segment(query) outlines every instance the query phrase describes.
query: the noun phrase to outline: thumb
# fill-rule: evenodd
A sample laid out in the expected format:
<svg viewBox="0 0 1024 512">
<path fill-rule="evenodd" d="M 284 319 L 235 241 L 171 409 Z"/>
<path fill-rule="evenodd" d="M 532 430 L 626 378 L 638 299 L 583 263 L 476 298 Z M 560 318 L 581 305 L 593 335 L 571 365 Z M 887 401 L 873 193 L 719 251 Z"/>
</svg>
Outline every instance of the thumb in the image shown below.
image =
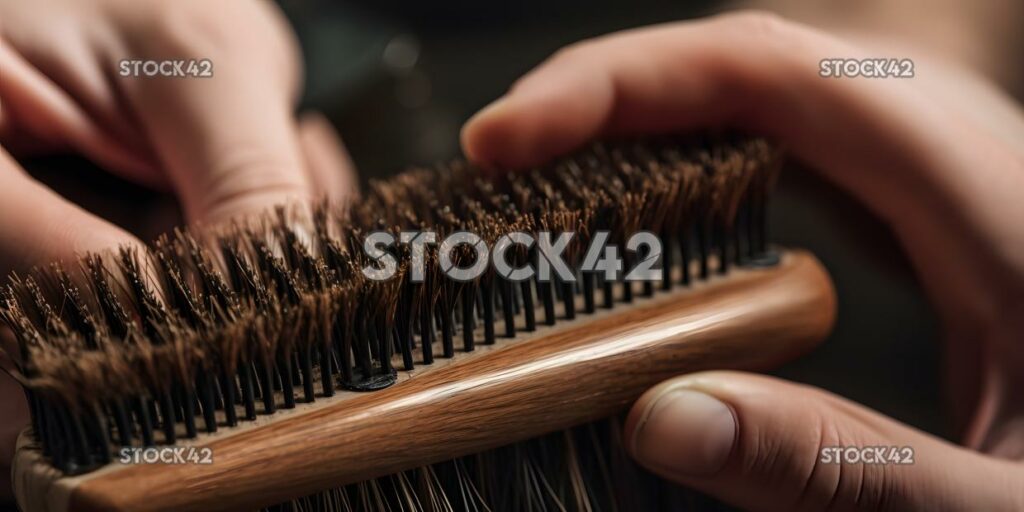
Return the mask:
<svg viewBox="0 0 1024 512">
<path fill-rule="evenodd" d="M 994 459 L 951 444 L 824 391 L 763 376 L 733 372 L 704 372 L 671 379 L 646 392 L 630 411 L 625 428 L 626 447 L 643 466 L 664 477 L 749 510 L 1021 510 L 1024 506 L 1024 468 L 1010 461 Z"/>
</svg>

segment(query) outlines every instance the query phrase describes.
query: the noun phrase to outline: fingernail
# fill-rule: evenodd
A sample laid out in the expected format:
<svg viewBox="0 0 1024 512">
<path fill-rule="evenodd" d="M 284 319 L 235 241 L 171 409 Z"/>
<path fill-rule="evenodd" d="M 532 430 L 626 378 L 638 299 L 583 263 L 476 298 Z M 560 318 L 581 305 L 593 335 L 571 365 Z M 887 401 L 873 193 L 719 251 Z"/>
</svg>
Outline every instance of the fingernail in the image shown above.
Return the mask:
<svg viewBox="0 0 1024 512">
<path fill-rule="evenodd" d="M 633 440 L 634 455 L 643 463 L 654 469 L 669 471 L 684 476 L 704 476 L 714 474 L 724 466 L 733 448 L 737 430 L 736 421 L 731 409 L 724 403 L 708 394 L 688 389 L 667 390 L 664 395 L 655 399 L 649 407 L 646 417 L 638 427 Z"/>
</svg>

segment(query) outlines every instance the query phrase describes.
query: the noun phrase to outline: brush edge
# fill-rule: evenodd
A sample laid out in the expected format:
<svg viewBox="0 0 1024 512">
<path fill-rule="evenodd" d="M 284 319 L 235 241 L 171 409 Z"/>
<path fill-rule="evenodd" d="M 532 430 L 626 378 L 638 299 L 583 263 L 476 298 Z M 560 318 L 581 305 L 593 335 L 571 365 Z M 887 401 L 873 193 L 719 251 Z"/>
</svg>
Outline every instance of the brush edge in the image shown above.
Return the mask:
<svg viewBox="0 0 1024 512">
<path fill-rule="evenodd" d="M 761 270 L 743 279 L 724 280 L 680 300 L 675 309 L 660 305 L 660 319 L 677 329 L 666 339 L 652 339 L 630 349 L 633 361 L 639 358 L 641 348 L 666 350 L 645 363 L 669 361 L 669 367 L 656 367 L 650 372 L 635 370 L 629 389 L 614 391 L 618 395 L 595 397 L 593 392 L 578 401 L 581 409 L 587 400 L 600 404 L 571 415 L 576 423 L 610 414 L 622 409 L 649 386 L 678 373 L 711 368 L 757 369 L 772 366 L 809 350 L 827 335 L 835 319 L 836 295 L 824 267 L 811 255 L 803 251 L 790 251 L 778 268 Z M 302 415 L 284 419 L 267 428 L 258 428 L 211 443 L 217 461 L 230 456 L 228 467 L 206 466 L 132 466 L 113 472 L 101 472 L 78 481 L 71 491 L 67 509 L 47 509 L 56 512 L 64 510 L 138 510 L 141 505 L 148 510 L 199 510 L 227 504 L 234 509 L 245 509 L 281 501 L 327 488 L 396 471 L 395 463 L 377 458 L 357 471 L 343 466 L 362 454 L 336 454 L 323 458 L 324 447 L 293 446 L 278 458 L 267 463 L 274 469 L 260 473 L 260 461 L 249 460 L 244 446 L 274 437 L 278 445 L 283 443 L 273 429 L 290 430 L 293 442 L 308 441 L 307 431 L 336 431 L 352 420 L 333 418 L 334 424 L 300 424 L 311 418 Z M 435 462 L 493 447 L 495 437 L 505 444 L 569 426 L 551 420 L 519 429 L 514 422 L 487 431 L 487 438 L 456 448 L 418 447 L 423 463 Z M 580 356 L 594 339 L 584 339 L 567 348 L 542 347 L 542 342 L 587 330 L 587 324 L 567 332 L 524 342 L 501 351 L 524 356 L 536 350 L 550 358 Z M 408 388 L 397 387 L 365 396 L 369 408 L 363 415 L 395 409 L 394 398 L 410 399 Z M 644 325 L 632 323 L 612 341 L 605 331 L 588 336 L 605 340 L 607 346 L 649 335 L 657 325 L 649 322 Z M 455 364 L 423 377 L 443 383 L 465 365 Z M 734 317 L 715 320 L 702 327 L 697 317 L 714 313 L 721 316 L 725 307 L 732 308 Z M 642 305 L 610 315 L 605 323 L 646 312 Z M 334 466 L 313 468 L 317 464 L 299 460 L 303 453 L 329 461 Z M 625 348 L 591 361 L 577 362 L 577 368 L 595 367 L 594 360 L 607 362 Z M 423 409 L 405 406 L 406 419 L 424 419 Z M 696 363 L 678 360 L 682 355 L 706 357 Z M 328 420 L 331 408 L 323 408 L 312 415 Z M 409 436 L 417 431 L 415 425 L 402 427 Z M 769 322 L 777 323 L 768 334 L 761 332 Z M 547 397 L 546 407 L 562 407 Z M 433 416 L 444 420 L 444 412 L 432 411 Z M 766 299 L 767 303 L 752 307 L 742 307 Z M 673 314 L 684 307 L 688 308 L 686 315 Z M 248 470 L 247 477 L 237 478 L 241 470 Z M 753 346 L 763 350 L 742 352 Z M 495 435 L 497 429 L 509 436 Z M 233 469 L 231 462 L 244 465 Z M 726 343 L 734 346 L 723 352 Z M 400 431 L 390 436 L 404 437 Z"/>
</svg>

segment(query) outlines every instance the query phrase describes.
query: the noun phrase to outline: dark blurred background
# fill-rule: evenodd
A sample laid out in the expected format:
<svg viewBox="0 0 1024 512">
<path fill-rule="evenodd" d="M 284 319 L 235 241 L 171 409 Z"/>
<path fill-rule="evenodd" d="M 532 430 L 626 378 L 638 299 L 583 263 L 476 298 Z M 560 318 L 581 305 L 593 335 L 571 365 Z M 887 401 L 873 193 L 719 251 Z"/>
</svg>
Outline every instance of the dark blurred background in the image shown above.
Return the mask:
<svg viewBox="0 0 1024 512">
<path fill-rule="evenodd" d="M 628 2 L 599 0 L 492 2 L 385 0 L 334 1 L 280 0 L 303 45 L 307 77 L 302 108 L 323 111 L 339 131 L 364 179 L 392 174 L 411 164 L 427 164 L 457 156 L 459 128 L 475 111 L 504 92 L 513 81 L 562 46 L 583 39 L 622 29 L 694 17 L 716 9 L 715 2 L 646 0 Z M 948 434 L 941 400 L 940 343 L 934 316 L 889 230 L 851 199 L 793 163 L 784 175 L 772 207 L 772 236 L 778 243 L 808 248 L 818 255 L 832 274 L 839 294 L 839 315 L 835 333 L 816 352 L 777 371 L 778 375 L 828 389 L 943 437 Z M 78 159 L 48 158 L 35 168 L 75 168 L 75 173 L 60 172 L 45 178 L 61 193 L 110 219 L 129 219 L 123 226 L 146 237 L 148 226 L 175 224 L 173 200 L 119 181 Z M 118 197 L 118 201 L 103 201 L 96 197 Z"/>
</svg>

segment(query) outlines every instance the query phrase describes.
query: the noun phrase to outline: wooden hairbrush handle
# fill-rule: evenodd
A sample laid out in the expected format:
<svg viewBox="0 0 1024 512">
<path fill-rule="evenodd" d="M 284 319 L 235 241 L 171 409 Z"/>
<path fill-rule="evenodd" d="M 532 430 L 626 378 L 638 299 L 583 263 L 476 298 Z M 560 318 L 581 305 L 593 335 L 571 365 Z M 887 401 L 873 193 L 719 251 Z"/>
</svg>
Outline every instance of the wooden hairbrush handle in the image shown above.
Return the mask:
<svg viewBox="0 0 1024 512">
<path fill-rule="evenodd" d="M 827 335 L 834 323 L 836 300 L 831 281 L 820 263 L 806 251 L 786 251 L 777 267 L 742 268 L 676 292 L 638 300 L 635 305 L 598 313 L 491 346 L 401 375 L 399 384 L 371 393 L 348 393 L 187 443 L 212 449 L 212 465 L 112 465 L 84 476 L 59 478 L 47 471 L 30 445 L 20 448 L 15 470 L 15 483 L 21 504 L 29 510 L 63 511 L 252 509 L 310 493 L 492 448 L 607 416 L 623 410 L 650 386 L 680 373 L 717 368 L 762 369 L 777 365 L 811 349 Z"/>
</svg>

